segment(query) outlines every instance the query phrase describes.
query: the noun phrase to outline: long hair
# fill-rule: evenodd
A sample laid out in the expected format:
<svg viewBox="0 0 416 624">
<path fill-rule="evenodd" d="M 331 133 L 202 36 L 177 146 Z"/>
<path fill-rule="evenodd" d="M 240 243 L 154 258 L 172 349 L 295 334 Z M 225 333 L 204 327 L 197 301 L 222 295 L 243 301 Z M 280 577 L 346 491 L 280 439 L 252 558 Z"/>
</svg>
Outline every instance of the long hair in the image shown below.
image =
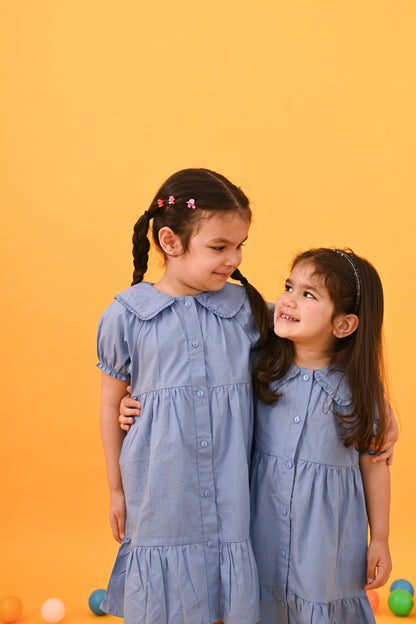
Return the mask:
<svg viewBox="0 0 416 624">
<path fill-rule="evenodd" d="M 134 227 L 133 240 L 133 250 L 134 268 L 132 285 L 141 282 L 147 270 L 150 246 L 149 227 L 152 219 L 152 235 L 154 243 L 162 254 L 164 253 L 159 241 L 159 230 L 164 227 L 169 227 L 179 237 L 184 253 L 188 250 L 191 237 L 201 219 L 207 217 L 207 213 L 215 214 L 238 213 L 250 223 L 252 215 L 248 199 L 244 192 L 219 173 L 204 168 L 190 168 L 176 172 L 164 182 L 155 195 L 149 207 L 137 221 Z M 258 344 L 263 344 L 267 336 L 269 324 L 269 312 L 265 302 L 260 294 L 237 269 L 231 277 L 243 283 L 247 292 L 260 338 Z"/>
<path fill-rule="evenodd" d="M 384 364 L 382 342 L 383 304 L 383 289 L 378 273 L 368 261 L 356 255 L 349 249 L 337 254 L 333 249 L 319 248 L 306 251 L 296 256 L 292 264 L 292 269 L 302 261 L 313 265 L 315 274 L 322 278 L 334 305 L 333 318 L 342 313 L 348 314 L 353 313 L 360 317 L 357 330 L 346 338 L 334 338 L 334 342 L 331 366 L 342 366 L 349 383 L 352 395 L 353 409 L 350 414 L 343 415 L 334 411 L 341 424 L 345 446 L 355 445 L 361 453 L 368 450 L 374 438 L 377 450 L 382 446 L 388 422 L 384 384 Z M 254 376 L 255 391 L 261 400 L 267 404 L 272 404 L 283 395 L 274 393 L 270 385 L 285 375 L 294 361 L 295 352 L 293 343 L 270 332 L 266 347 L 262 351 L 257 361 Z"/>
</svg>

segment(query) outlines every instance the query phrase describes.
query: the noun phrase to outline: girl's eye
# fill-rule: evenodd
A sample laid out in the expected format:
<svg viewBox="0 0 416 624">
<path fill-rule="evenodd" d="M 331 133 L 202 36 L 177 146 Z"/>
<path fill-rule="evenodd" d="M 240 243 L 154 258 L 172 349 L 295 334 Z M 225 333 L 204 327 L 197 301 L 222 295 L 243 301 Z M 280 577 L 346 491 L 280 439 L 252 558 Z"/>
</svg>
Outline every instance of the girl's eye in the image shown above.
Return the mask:
<svg viewBox="0 0 416 624">
<path fill-rule="evenodd" d="M 237 249 L 239 249 L 245 246 L 245 243 L 240 243 L 242 244 L 238 245 Z"/>
<path fill-rule="evenodd" d="M 290 285 L 286 284 L 285 285 L 285 290 L 288 292 L 292 292 L 293 290 L 293 289 Z"/>
<path fill-rule="evenodd" d="M 223 245 L 222 247 L 212 247 L 213 250 L 218 251 L 223 251 L 224 249 Z"/>
<path fill-rule="evenodd" d="M 313 294 L 307 291 L 305 291 L 304 294 L 305 297 L 308 298 L 315 298 Z"/>
</svg>

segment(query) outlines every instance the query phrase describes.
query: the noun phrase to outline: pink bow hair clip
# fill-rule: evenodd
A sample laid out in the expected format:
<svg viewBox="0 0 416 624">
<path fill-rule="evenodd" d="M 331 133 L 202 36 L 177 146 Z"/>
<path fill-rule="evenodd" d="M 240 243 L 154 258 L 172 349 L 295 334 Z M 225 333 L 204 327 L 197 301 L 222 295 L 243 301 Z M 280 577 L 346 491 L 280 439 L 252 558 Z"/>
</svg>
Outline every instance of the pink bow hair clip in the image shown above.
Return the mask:
<svg viewBox="0 0 416 624">
<path fill-rule="evenodd" d="M 157 200 L 158 206 L 159 208 L 164 206 L 165 204 L 164 205 L 164 201 L 163 199 L 159 199 Z"/>
<path fill-rule="evenodd" d="M 190 208 L 194 209 L 196 208 L 195 201 L 194 199 L 189 199 L 187 202 L 187 207 Z"/>
<path fill-rule="evenodd" d="M 171 205 L 175 204 L 175 197 L 171 195 L 172 196 L 169 196 L 168 200 L 168 204 Z"/>
</svg>

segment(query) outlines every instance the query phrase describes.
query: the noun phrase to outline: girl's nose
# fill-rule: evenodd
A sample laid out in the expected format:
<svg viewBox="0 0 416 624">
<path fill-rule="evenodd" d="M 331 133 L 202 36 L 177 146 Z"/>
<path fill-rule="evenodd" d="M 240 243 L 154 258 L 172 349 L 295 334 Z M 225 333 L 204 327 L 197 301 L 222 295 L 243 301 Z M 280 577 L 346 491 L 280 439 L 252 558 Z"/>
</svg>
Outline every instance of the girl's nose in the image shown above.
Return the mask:
<svg viewBox="0 0 416 624">
<path fill-rule="evenodd" d="M 231 251 L 229 252 L 231 253 L 227 254 L 226 263 L 228 266 L 239 266 L 241 262 L 242 258 L 242 251 L 240 250 L 234 250 L 236 251 Z"/>
<path fill-rule="evenodd" d="M 289 307 L 294 308 L 296 307 L 296 299 L 293 293 L 288 291 L 284 291 L 286 292 L 283 295 L 283 300 L 285 305 Z"/>
</svg>

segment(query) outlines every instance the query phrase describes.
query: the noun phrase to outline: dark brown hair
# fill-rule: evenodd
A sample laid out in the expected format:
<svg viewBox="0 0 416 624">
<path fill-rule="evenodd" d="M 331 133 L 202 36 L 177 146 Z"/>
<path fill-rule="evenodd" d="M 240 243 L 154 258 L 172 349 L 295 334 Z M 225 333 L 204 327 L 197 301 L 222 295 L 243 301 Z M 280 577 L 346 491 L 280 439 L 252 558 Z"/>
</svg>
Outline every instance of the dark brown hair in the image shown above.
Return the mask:
<svg viewBox="0 0 416 624">
<path fill-rule="evenodd" d="M 374 437 L 376 446 L 379 451 L 385 436 L 388 420 L 385 398 L 384 379 L 384 365 L 382 344 L 383 304 L 383 289 L 378 273 L 368 261 L 356 255 L 350 250 L 343 250 L 343 254 L 337 253 L 333 249 L 319 248 L 306 251 L 296 256 L 292 264 L 292 269 L 302 261 L 314 265 L 315 274 L 322 277 L 334 306 L 333 318 L 342 313 L 356 313 L 359 318 L 358 329 L 348 337 L 339 339 L 334 337 L 333 355 L 331 365 L 335 367 L 339 364 L 343 367 L 351 389 L 354 410 L 346 416 L 335 412 L 341 423 L 344 441 L 347 446 L 355 445 L 361 453 L 369 449 Z M 286 339 L 278 337 L 270 331 L 267 345 L 262 351 L 257 362 L 254 377 L 255 390 L 260 399 L 267 404 L 272 404 L 282 396 L 273 392 L 269 384 L 282 378 L 288 371 L 294 360 L 295 353 L 293 343 Z M 354 271 L 354 265 L 358 273 L 360 296 L 359 306 L 357 311 L 357 277 Z"/>
<path fill-rule="evenodd" d="M 132 285 L 141 282 L 147 270 L 150 241 L 148 235 L 150 222 L 153 218 L 152 231 L 154 243 L 163 254 L 158 235 L 161 228 L 168 227 L 179 237 L 185 253 L 188 248 L 191 237 L 201 219 L 213 214 L 238 213 L 250 223 L 252 215 L 248 199 L 242 190 L 220 174 L 210 170 L 201 168 L 189 168 L 174 173 L 160 187 L 149 207 L 134 225 L 133 245 L 134 271 Z M 238 268 L 230 277 L 241 282 L 246 289 L 260 337 L 260 344 L 264 343 L 269 328 L 269 311 L 261 295 L 241 274 Z M 195 209 L 188 207 L 188 202 L 192 198 L 195 203 Z M 174 203 L 169 203 L 170 197 L 174 198 Z"/>
</svg>

